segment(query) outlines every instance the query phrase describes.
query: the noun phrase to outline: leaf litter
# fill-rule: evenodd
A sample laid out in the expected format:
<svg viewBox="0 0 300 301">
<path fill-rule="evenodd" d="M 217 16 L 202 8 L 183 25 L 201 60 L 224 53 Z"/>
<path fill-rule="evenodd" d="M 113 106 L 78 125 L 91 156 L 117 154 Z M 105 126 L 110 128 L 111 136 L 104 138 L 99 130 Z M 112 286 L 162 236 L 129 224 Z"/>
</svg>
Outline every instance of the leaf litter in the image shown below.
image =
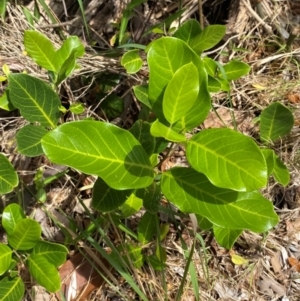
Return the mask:
<svg viewBox="0 0 300 301">
<path fill-rule="evenodd" d="M 288 30 L 293 30 L 295 18 L 300 18 L 297 3 L 285 1 L 278 2 L 260 1 L 264 15 L 256 14 L 247 1 L 241 0 L 238 5 L 239 9 L 229 8 L 228 25 L 229 39 L 208 55 L 217 56 L 224 62 L 229 58 L 220 51 L 229 53 L 230 58 L 243 59 L 252 65 L 252 74 L 234 83 L 231 96 L 233 108 L 229 108 L 229 101 L 226 95 L 220 93 L 212 96 L 216 110 L 211 112 L 203 126 L 207 128 L 212 127 L 233 126 L 231 111 L 235 115 L 238 127 L 242 132 L 255 136 L 257 132 L 253 118 L 268 104 L 274 101 L 280 101 L 293 109 L 296 116 L 295 126 L 291 135 L 273 146 L 289 167 L 293 178 L 288 187 L 283 188 L 271 183 L 265 191 L 265 195 L 274 201 L 281 219 L 277 227 L 265 235 L 245 232 L 234 245 L 234 261 L 230 252 L 218 246 L 210 233 L 206 231 L 199 232 L 203 238 L 206 250 L 198 244 L 193 259 L 195 263 L 200 290 L 199 295 L 201 300 L 272 300 L 295 301 L 300 299 L 299 278 L 300 238 L 299 205 L 300 201 L 299 108 L 300 91 L 298 81 L 299 73 L 292 59 L 299 60 L 299 43 L 296 38 L 292 43 L 289 51 L 276 54 L 276 37 L 270 34 L 270 28 L 277 28 L 281 38 L 285 38 Z M 70 281 L 65 286 L 67 292 L 65 296 L 70 299 L 81 291 L 82 295 L 74 299 L 85 298 L 95 300 L 122 300 L 103 280 L 98 274 L 93 274 L 92 264 L 86 263 L 87 256 L 77 252 L 60 269 L 62 279 Z M 0 63 L 9 65 L 11 69 L 20 72 L 25 71 L 46 80 L 47 74 L 41 70 L 26 56 L 22 52 L 23 31 L 29 27 L 19 6 L 8 5 L 8 15 L 13 27 L 3 23 L 0 33 L 1 42 Z M 85 190 L 79 190 L 84 184 L 77 175 L 72 175 L 65 185 L 58 182 L 48 187 L 48 202 L 54 210 L 62 208 L 79 223 L 86 219 L 82 210 L 74 213 L 73 208 L 79 204 L 77 197 L 89 198 L 89 190 L 85 196 Z M 168 299 L 174 300 L 182 278 L 185 265 L 182 245 L 178 237 L 177 230 L 172 223 L 164 244 L 168 253 L 165 273 L 169 292 Z M 15 153 L 11 140 L 22 121 L 16 116 L 6 116 L 1 110 L 1 151 L 8 154 L 30 184 L 37 162 L 25 160 Z M 95 75 L 101 71 L 106 70 L 122 74 L 117 60 L 105 58 L 87 46 L 87 55 L 78 61 L 82 68 L 74 73 L 74 78 L 86 75 Z M 143 25 L 143 19 L 153 23 L 166 17 L 166 13 L 174 13 L 178 7 L 175 1 L 158 1 L 153 13 L 149 18 L 150 6 L 145 2 L 139 12 L 138 27 Z M 163 300 L 162 284 L 158 275 L 150 266 L 144 266 L 137 279 L 150 296 L 158 300 Z M 203 9 L 206 23 L 214 24 L 215 19 L 220 16 L 223 8 L 221 3 L 211 4 L 204 0 Z M 111 43 L 114 28 L 105 25 L 95 37 L 102 48 Z M 198 1 L 182 1 L 183 6 L 187 9 L 183 17 L 187 19 L 193 17 L 198 8 Z M 182 234 L 187 245 L 191 246 L 193 236 L 187 221 L 181 216 Z M 181 163 L 178 158 L 184 157 L 184 150 L 180 149 L 181 156 L 167 157 L 162 165 L 162 169 L 168 169 Z M 49 218 L 37 210 L 47 238 L 54 237 L 46 235 L 47 228 L 58 231 Z M 134 121 L 135 110 L 131 104 L 123 117 L 125 126 L 130 126 Z M 56 44 L 60 44 L 58 36 L 41 23 L 39 30 L 45 34 Z M 113 15 L 108 9 L 112 9 L 108 1 L 106 8 L 111 20 L 120 18 L 122 10 L 120 5 Z M 194 293 L 188 283 L 184 290 L 182 301 L 192 299 Z M 63 214 L 58 213 L 55 218 L 67 228 L 71 227 Z M 130 291 L 129 285 L 112 270 L 121 287 Z M 97 34 L 96 15 L 91 14 L 88 21 Z M 133 228 L 140 216 L 136 214 L 129 222 Z M 70 93 L 71 97 L 76 97 L 71 88 L 64 84 L 64 89 Z M 236 42 L 237 47 L 230 49 L 230 41 Z M 84 95 L 89 87 L 81 87 L 82 91 L 80 95 Z M 114 230 L 107 232 L 116 241 Z M 33 205 L 32 200 L 28 195 L 27 203 Z M 65 15 L 60 7 L 57 15 Z M 41 294 L 36 294 L 34 300 L 39 300 Z M 69 5 L 73 5 L 75 1 L 65 1 Z M 130 292 L 130 299 L 134 300 L 134 293 Z M 45 292 L 43 301 L 50 297 Z M 91 0 L 91 6 L 98 6 Z M 135 27 L 135 35 L 140 35 Z M 5 203 L 12 201 L 5 199 Z M 248 264 L 239 264 L 244 261 Z M 97 291 L 90 295 L 93 290 Z"/>
</svg>

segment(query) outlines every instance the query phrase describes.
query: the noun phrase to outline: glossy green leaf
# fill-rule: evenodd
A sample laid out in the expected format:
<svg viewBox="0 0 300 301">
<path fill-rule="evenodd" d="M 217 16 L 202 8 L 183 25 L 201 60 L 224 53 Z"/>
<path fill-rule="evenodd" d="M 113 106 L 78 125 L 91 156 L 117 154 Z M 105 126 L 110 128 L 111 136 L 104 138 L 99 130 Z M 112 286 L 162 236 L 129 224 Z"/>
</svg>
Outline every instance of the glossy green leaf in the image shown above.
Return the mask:
<svg viewBox="0 0 300 301">
<path fill-rule="evenodd" d="M 55 84 L 57 86 L 63 81 L 70 75 L 72 74 L 76 67 L 76 58 L 75 53 L 71 53 L 70 55 L 63 63 L 60 67 L 57 73 L 53 75 L 53 79 L 52 80 Z"/>
<path fill-rule="evenodd" d="M 33 248 L 37 243 L 40 239 L 41 235 L 41 228 L 39 224 L 39 223 L 34 220 L 27 218 L 28 219 L 23 219 L 17 223 L 13 231 L 9 236 L 8 234 L 8 242 L 10 246 L 17 250 L 28 250 Z"/>
<path fill-rule="evenodd" d="M 130 129 L 131 134 L 136 138 L 143 147 L 145 150 L 148 156 L 152 155 L 154 151 L 155 145 L 155 138 L 151 135 L 150 130 L 150 123 L 141 120 L 137 120 L 134 124 Z"/>
<path fill-rule="evenodd" d="M 47 70 L 56 72 L 58 69 L 58 61 L 56 55 L 56 51 L 51 41 L 44 35 L 36 31 L 31 30 L 27 30 L 24 34 L 24 41 L 25 49 L 28 54 L 38 65 Z"/>
<path fill-rule="evenodd" d="M 273 173 L 274 167 L 274 158 L 275 154 L 273 150 L 271 149 L 261 149 L 261 151 L 265 159 L 267 166 L 268 173 L 268 177 Z"/>
<path fill-rule="evenodd" d="M 52 264 L 56 267 L 58 267 L 63 264 L 66 260 L 66 257 L 68 253 L 68 249 L 64 246 L 60 244 L 43 241 L 39 241 L 34 247 L 31 253 L 31 255 L 42 255 L 48 262 Z"/>
<path fill-rule="evenodd" d="M 14 168 L 6 157 L 6 156 L 1 153 L 0 154 L 0 194 L 5 194 L 10 192 L 18 185 L 19 179 L 18 181 L 18 176 Z"/>
<path fill-rule="evenodd" d="M 5 207 L 2 214 L 2 225 L 8 235 L 11 235 L 13 232 L 17 223 L 22 220 L 26 217 L 23 210 L 22 209 L 18 204 L 14 203 L 12 203 Z"/>
<path fill-rule="evenodd" d="M 85 109 L 83 104 L 79 102 L 75 103 L 73 103 L 71 104 L 69 109 L 70 111 L 71 112 L 75 114 L 79 114 L 83 113 Z"/>
<path fill-rule="evenodd" d="M 273 141 L 281 137 L 283 137 L 289 133 L 293 127 L 294 123 L 294 118 L 292 112 L 286 107 L 279 102 L 275 102 L 270 105 L 265 109 L 263 111 L 260 116 L 260 135 L 262 140 L 269 142 Z"/>
<path fill-rule="evenodd" d="M 122 213 L 125 218 L 129 217 L 139 211 L 143 205 L 143 200 L 139 198 L 132 193 L 126 201 L 120 207 L 120 209 Z"/>
<path fill-rule="evenodd" d="M 139 242 L 143 245 L 151 241 L 156 232 L 156 219 L 157 219 L 156 215 L 146 211 L 145 213 L 140 220 L 138 227 L 138 238 Z"/>
<path fill-rule="evenodd" d="M 79 37 L 75 36 L 71 36 L 66 39 L 61 47 L 61 48 L 56 51 L 56 59 L 58 63 L 59 68 L 61 68 L 65 61 L 73 54 L 74 54 L 75 59 L 76 58 L 83 56 L 85 51 L 82 43 Z"/>
<path fill-rule="evenodd" d="M 199 92 L 199 77 L 197 69 L 194 64 L 190 62 L 177 70 L 172 78 L 168 84 L 165 91 L 163 99 L 163 109 L 164 115 L 167 120 L 170 124 L 173 124 L 185 115 L 192 107 L 196 100 L 197 96 Z"/>
<path fill-rule="evenodd" d="M 126 52 L 123 56 L 121 60 L 121 65 L 125 68 L 127 73 L 132 74 L 136 73 L 141 69 L 143 62 L 139 54 L 139 50 L 134 49 L 136 50 L 131 50 Z"/>
<path fill-rule="evenodd" d="M 49 85 L 39 79 L 26 74 L 14 74 L 10 73 L 8 77 L 9 85 L 9 97 L 13 105 L 20 110 L 22 116 L 30 122 L 33 123 L 38 122 L 44 126 L 56 127 L 60 116 L 59 105 L 60 107 L 60 100 L 57 94 L 53 91 Z"/>
<path fill-rule="evenodd" d="M 272 203 L 256 192 L 237 192 L 232 190 L 216 187 L 209 181 L 205 175 L 197 172 L 191 168 L 172 168 L 171 170 L 164 172 L 162 177 L 161 188 L 166 198 L 176 205 L 182 212 L 193 213 L 197 215 L 202 215 L 215 225 L 229 229 L 248 229 L 254 232 L 263 232 L 267 231 L 273 227 L 278 223 L 278 217 L 274 211 Z"/>
<path fill-rule="evenodd" d="M 210 25 L 203 29 L 203 30 L 200 34 L 198 40 L 199 38 L 197 45 L 197 51 L 203 51 L 211 48 L 218 44 L 222 39 L 224 36 L 226 31 L 226 27 L 223 25 Z"/>
<path fill-rule="evenodd" d="M 238 238 L 242 233 L 242 230 L 227 229 L 225 228 L 219 227 L 215 225 L 214 224 L 213 229 L 215 238 L 218 243 L 223 247 L 229 250 L 232 249 L 233 245 Z"/>
<path fill-rule="evenodd" d="M 191 62 L 196 66 L 200 66 L 201 62 L 200 58 L 193 52 L 185 42 L 179 39 L 171 37 L 163 37 L 151 43 L 151 46 L 148 52 L 147 57 L 150 72 L 149 77 L 149 99 L 150 103 L 156 102 L 164 89 L 173 77 L 176 71 L 183 66 Z M 201 80 L 199 74 L 199 81 Z"/>
<path fill-rule="evenodd" d="M 149 101 L 148 94 L 148 85 L 140 85 L 138 86 L 134 86 L 133 89 L 135 95 L 138 100 L 146 106 L 151 109 L 152 107 Z"/>
<path fill-rule="evenodd" d="M 287 186 L 289 184 L 290 180 L 290 174 L 288 169 L 278 156 L 274 153 L 274 164 L 273 175 L 276 181 L 283 185 L 283 186 Z"/>
<path fill-rule="evenodd" d="M 223 67 L 226 74 L 226 80 L 228 81 L 235 80 L 243 76 L 248 74 L 251 69 L 251 67 L 247 64 L 239 61 L 235 61 L 233 60 L 231 61 L 225 65 Z"/>
<path fill-rule="evenodd" d="M 50 292 L 55 292 L 59 290 L 61 285 L 60 277 L 58 272 L 55 266 L 48 261 L 43 255 L 31 255 L 28 259 L 27 263 L 30 273 L 37 282 L 39 284 L 44 287 Z"/>
<path fill-rule="evenodd" d="M 153 136 L 156 137 L 162 137 L 170 141 L 175 142 L 185 142 L 186 140 L 185 136 L 174 131 L 173 131 L 171 127 L 168 127 L 160 122 L 159 122 L 157 118 L 154 123 L 152 123 L 150 131 Z"/>
<path fill-rule="evenodd" d="M 201 54 L 202 50 L 201 43 L 200 37 L 201 39 L 201 34 L 202 30 L 200 26 L 199 22 L 194 19 L 192 19 L 187 21 L 179 27 L 173 35 L 173 36 L 186 42 L 197 54 Z"/>
<path fill-rule="evenodd" d="M 110 187 L 100 178 L 98 178 L 94 184 L 92 200 L 92 204 L 94 208 L 101 212 L 108 212 L 116 209 L 124 203 L 131 194 L 132 190 L 116 190 Z"/>
<path fill-rule="evenodd" d="M 265 160 L 259 148 L 251 138 L 230 129 L 224 128 L 219 129 L 210 129 L 204 130 L 193 136 L 188 142 L 186 153 L 188 161 L 194 169 L 205 174 L 214 185 L 239 191 L 251 191 L 259 189 L 263 187 L 267 184 L 267 168 Z"/>
<path fill-rule="evenodd" d="M 0 243 L 0 276 L 4 274 L 9 268 L 11 264 L 12 256 L 12 251 L 7 245 Z"/>
<path fill-rule="evenodd" d="M 156 213 L 158 210 L 161 199 L 161 190 L 159 185 L 154 182 L 150 185 L 150 186 L 136 191 L 136 196 L 142 199 L 145 209 L 152 213 Z"/>
<path fill-rule="evenodd" d="M 126 189 L 147 187 L 152 183 L 154 175 L 151 164 L 145 151 L 132 134 L 125 130 L 121 129 L 114 125 L 107 123 L 89 120 L 70 122 L 60 126 L 43 137 L 42 142 L 43 149 L 47 157 L 54 163 L 70 166 L 88 174 L 98 175 L 111 187 L 115 189 Z"/>
<path fill-rule="evenodd" d="M 218 65 L 217 64 L 214 60 L 208 57 L 204 57 L 202 60 L 204 65 L 205 71 L 206 69 L 207 74 L 213 77 L 217 76 L 216 75 Z"/>
<path fill-rule="evenodd" d="M 198 66 L 199 80 L 200 88 L 198 96 L 192 108 L 186 113 L 184 117 L 179 120 L 174 126 L 174 130 L 179 131 L 184 130 L 186 131 L 191 130 L 200 125 L 206 118 L 211 108 L 211 100 L 210 95 L 208 91 L 208 83 L 207 74 L 205 70 L 202 62 L 200 61 Z"/>
<path fill-rule="evenodd" d="M 48 132 L 45 128 L 41 126 L 27 125 L 25 126 L 19 130 L 16 136 L 17 142 L 17 148 L 20 153 L 29 157 L 34 157 L 43 154 L 43 152 L 41 144 L 41 140 L 44 135 Z"/>
<path fill-rule="evenodd" d="M 1 280 L 0 281 L 0 300 L 3 301 L 18 301 L 22 299 L 24 295 L 25 291 L 25 287 L 23 282 L 21 278 L 20 277 L 16 277 L 12 279 L 10 279 L 6 277 Z"/>
</svg>

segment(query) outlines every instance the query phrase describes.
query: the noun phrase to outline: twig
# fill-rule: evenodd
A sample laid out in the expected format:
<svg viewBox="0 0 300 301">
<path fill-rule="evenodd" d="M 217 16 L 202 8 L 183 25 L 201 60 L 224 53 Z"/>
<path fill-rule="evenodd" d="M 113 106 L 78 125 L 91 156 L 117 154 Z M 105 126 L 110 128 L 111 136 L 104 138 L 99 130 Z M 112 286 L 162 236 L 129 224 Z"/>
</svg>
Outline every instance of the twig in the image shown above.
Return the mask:
<svg viewBox="0 0 300 301">
<path fill-rule="evenodd" d="M 272 27 L 270 26 L 262 19 L 260 17 L 252 8 L 250 4 L 245 0 L 241 0 L 242 2 L 251 14 L 264 28 L 267 32 L 268 34 L 272 34 L 273 33 L 272 31 Z"/>
</svg>

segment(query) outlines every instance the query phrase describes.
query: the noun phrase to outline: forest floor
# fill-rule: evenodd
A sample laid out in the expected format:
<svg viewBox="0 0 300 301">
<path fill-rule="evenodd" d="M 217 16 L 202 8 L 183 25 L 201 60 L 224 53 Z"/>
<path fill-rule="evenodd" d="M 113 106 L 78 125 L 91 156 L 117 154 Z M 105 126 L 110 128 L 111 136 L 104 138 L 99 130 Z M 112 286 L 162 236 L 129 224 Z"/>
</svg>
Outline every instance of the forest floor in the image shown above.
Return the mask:
<svg viewBox="0 0 300 301">
<path fill-rule="evenodd" d="M 272 146 L 291 171 L 291 181 L 287 187 L 282 187 L 271 180 L 263 194 L 272 201 L 280 218 L 279 224 L 268 233 L 260 234 L 245 231 L 229 251 L 219 246 L 209 231 L 197 230 L 202 239 L 196 239 L 193 260 L 198 281 L 200 300 L 269 301 L 273 300 L 300 301 L 300 129 L 300 69 L 300 41 L 298 33 L 300 10 L 296 2 L 292 4 L 286 1 L 262 1 L 252 7 L 249 0 L 233 1 L 237 6 L 225 7 L 231 2 L 217 1 L 203 1 L 203 25 L 224 23 L 228 28 L 226 37 L 215 49 L 205 54 L 222 63 L 232 59 L 241 60 L 251 65 L 250 74 L 233 83 L 231 89 L 231 99 L 239 130 L 248 135 L 254 136 L 258 133 L 254 120 L 267 105 L 277 100 L 292 109 L 295 117 L 295 126 L 289 136 Z M 124 100 L 125 105 L 123 111 L 107 116 L 106 108 L 99 108 L 96 113 L 104 119 L 129 129 L 136 120 L 139 108 L 130 91 L 131 87 L 144 79 L 145 68 L 135 77 L 129 77 L 119 63 L 123 51 L 114 47 L 117 24 L 121 20 L 125 1 L 99 1 L 94 8 L 86 7 L 91 36 L 89 42 L 84 30 L 85 26 L 76 0 L 57 2 L 52 8 L 61 23 L 65 24 L 62 31 L 80 36 L 86 47 L 86 54 L 79 62 L 80 68 L 70 80 L 61 85 L 60 94 L 63 103 L 67 103 L 70 98 L 80 98 L 87 108 L 84 117 L 89 116 L 87 112 L 101 96 L 97 89 L 107 80 L 116 82 L 107 90 L 114 92 Z M 163 274 L 146 265 L 131 274 L 150 300 L 175 300 L 179 290 L 183 290 L 181 300 L 197 300 L 189 274 L 182 288 L 180 288 L 186 264 L 184 243 L 189 249 L 194 241 L 190 216 L 181 216 L 181 223 L 185 226 L 179 236 L 174 224 L 169 224 L 169 231 L 163 243 L 167 251 L 166 266 Z M 78 200 L 83 200 L 86 207 L 90 206 L 92 184 L 95 179 L 72 171 L 47 187 L 47 201 L 44 207 L 66 228 L 71 229 L 72 225 L 66 215 L 80 228 L 89 227 L 89 217 Z M 47 81 L 47 75 L 31 59 L 23 54 L 23 31 L 30 28 L 20 5 L 7 5 L 7 16 L 0 29 L 0 66 L 7 64 L 13 72 L 25 71 Z M 180 3 L 185 10 L 181 17 L 183 22 L 191 18 L 199 19 L 199 1 L 158 1 L 145 1 L 136 10 L 127 32 L 134 42 L 146 45 L 154 38 L 154 34 L 142 35 L 150 26 L 163 22 L 180 10 Z M 43 166 L 44 178 L 56 174 L 62 168 L 49 163 L 44 157 L 34 158 L 25 158 L 15 152 L 15 131 L 25 123 L 16 111 L 8 112 L 0 109 L 1 152 L 5 153 L 18 170 L 24 184 L 33 186 L 33 179 L 37 166 Z M 112 282 L 117 279 L 120 290 L 127 294 L 120 297 L 102 277 L 97 276 L 95 281 L 90 281 L 91 266 L 86 262 L 75 290 L 83 292 L 74 300 L 140 300 L 131 287 L 117 272 L 107 267 Z M 25 191 L 22 200 L 34 218 L 42 223 L 44 238 L 64 242 L 63 233 L 50 221 L 43 210 L 33 202 L 32 196 Z M 232 124 L 228 97 L 225 93 L 212 94 L 213 104 L 219 116 L 212 112 L 202 127 L 222 127 L 219 117 L 231 128 Z M 28 279 L 25 300 L 57 300 L 58 296 L 47 293 Z M 74 265 L 77 270 L 87 254 L 92 255 L 87 242 L 83 241 L 69 252 Z M 61 44 L 58 29 L 42 19 L 36 28 L 48 36 L 55 45 Z M 121 234 L 112 223 L 106 231 L 111 240 L 117 244 Z M 134 230 L 142 214 L 138 213 L 127 222 Z M 1 197 L 3 207 L 16 196 Z M 60 272 L 63 276 L 71 268 L 64 265 Z M 288 38 L 288 32 L 296 34 L 294 39 Z M 160 213 L 161 222 L 166 222 L 166 217 Z M 33 1 L 26 6 L 33 11 Z M 172 165 L 174 158 L 170 158 L 168 163 Z M 83 255 L 77 252 L 77 248 L 81 249 Z M 258 13 L 262 9 L 265 17 Z M 178 26 L 175 19 L 172 26 Z M 105 243 L 96 237 L 104 247 Z M 65 300 L 71 300 L 70 293 Z M 34 287 L 36 294 L 30 293 Z M 71 120 L 75 116 L 66 116 Z M 70 289 L 66 283 L 65 290 Z M 239 255 L 239 260 L 233 255 Z"/>
</svg>

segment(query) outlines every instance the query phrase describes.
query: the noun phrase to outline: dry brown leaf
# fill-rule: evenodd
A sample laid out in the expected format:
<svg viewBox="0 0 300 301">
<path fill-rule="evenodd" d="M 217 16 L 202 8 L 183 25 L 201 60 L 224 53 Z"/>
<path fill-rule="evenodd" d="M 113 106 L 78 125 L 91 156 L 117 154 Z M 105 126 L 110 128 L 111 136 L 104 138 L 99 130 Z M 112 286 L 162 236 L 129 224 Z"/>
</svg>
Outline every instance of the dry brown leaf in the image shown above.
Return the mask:
<svg viewBox="0 0 300 301">
<path fill-rule="evenodd" d="M 278 251 L 271 259 L 271 264 L 273 269 L 275 273 L 277 273 L 281 272 L 282 268 L 282 265 L 280 259 L 280 254 Z"/>
<path fill-rule="evenodd" d="M 79 252 L 72 257 L 63 265 L 60 267 L 59 271 L 62 282 L 62 286 L 61 290 L 63 293 L 66 301 L 76 300 L 77 301 L 82 301 L 86 300 L 93 290 L 100 288 L 104 282 L 103 278 L 99 274 L 93 267 L 89 261 Z M 102 262 L 106 261 L 102 258 L 100 258 Z M 57 293 L 57 297 L 61 300 L 58 294 Z"/>
<path fill-rule="evenodd" d="M 292 268 L 296 270 L 298 272 L 300 272 L 300 263 L 296 258 L 290 257 L 289 256 L 288 261 Z"/>
<path fill-rule="evenodd" d="M 300 98 L 299 94 L 293 93 L 291 92 L 287 94 L 288 101 L 293 104 L 295 104 L 300 103 Z"/>
<path fill-rule="evenodd" d="M 286 289 L 280 284 L 273 279 L 268 277 L 262 277 L 261 279 L 257 281 L 257 285 L 263 293 L 270 295 L 272 295 L 272 291 L 279 296 L 283 296 L 286 295 Z"/>
</svg>

